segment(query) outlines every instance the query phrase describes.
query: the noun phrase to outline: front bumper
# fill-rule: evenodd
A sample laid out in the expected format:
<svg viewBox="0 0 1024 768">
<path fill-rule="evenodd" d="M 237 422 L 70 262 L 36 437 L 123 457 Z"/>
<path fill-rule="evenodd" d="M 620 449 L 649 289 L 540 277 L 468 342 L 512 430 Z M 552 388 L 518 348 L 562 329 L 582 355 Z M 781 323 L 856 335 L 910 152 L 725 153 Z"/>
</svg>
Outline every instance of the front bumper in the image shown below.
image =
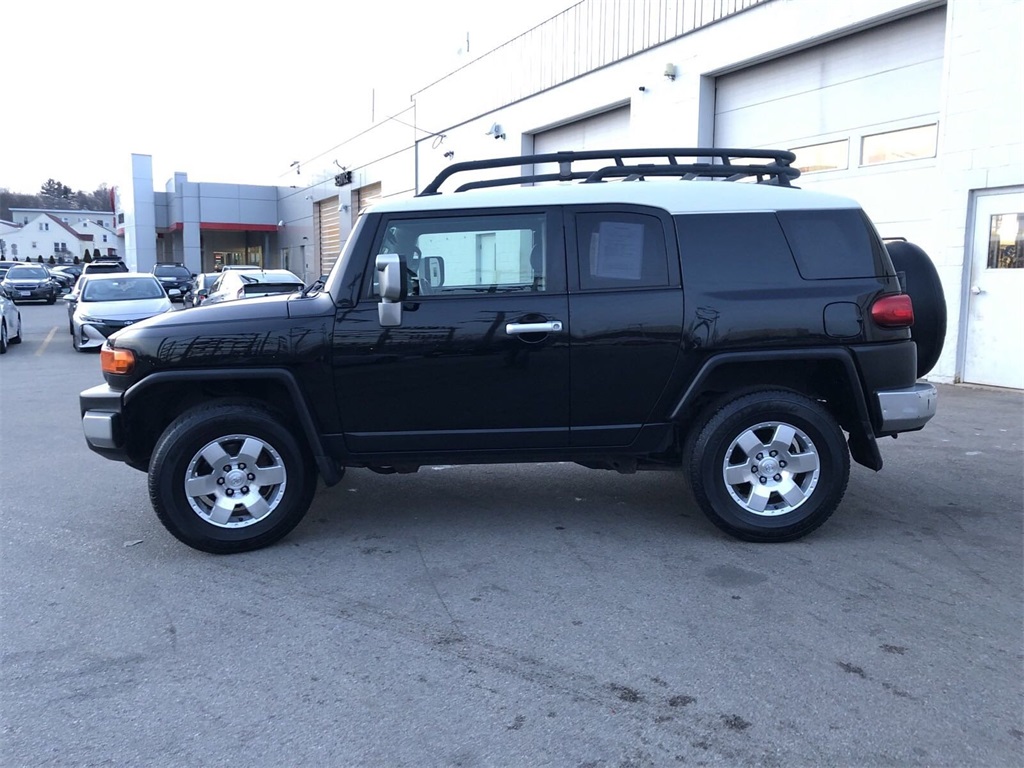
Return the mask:
<svg viewBox="0 0 1024 768">
<path fill-rule="evenodd" d="M 932 384 L 919 382 L 911 387 L 902 389 L 878 391 L 876 395 L 881 418 L 880 435 L 890 435 L 902 432 L 920 430 L 935 415 L 937 403 L 937 391 Z"/>
<path fill-rule="evenodd" d="M 56 286 L 40 286 L 36 287 L 20 286 L 16 286 L 8 289 L 11 293 L 16 301 L 28 301 L 55 300 L 59 292 Z"/>
<path fill-rule="evenodd" d="M 124 449 L 124 434 L 122 428 L 122 392 L 112 390 L 107 384 L 102 384 L 80 392 L 80 409 L 82 416 L 82 425 L 88 447 L 98 453 L 109 459 L 123 461 L 127 459 Z"/>
<path fill-rule="evenodd" d="M 125 327 L 131 325 L 136 321 L 100 320 L 83 322 L 75 328 L 78 340 L 79 347 L 83 349 L 101 347 L 109 336 Z"/>
</svg>

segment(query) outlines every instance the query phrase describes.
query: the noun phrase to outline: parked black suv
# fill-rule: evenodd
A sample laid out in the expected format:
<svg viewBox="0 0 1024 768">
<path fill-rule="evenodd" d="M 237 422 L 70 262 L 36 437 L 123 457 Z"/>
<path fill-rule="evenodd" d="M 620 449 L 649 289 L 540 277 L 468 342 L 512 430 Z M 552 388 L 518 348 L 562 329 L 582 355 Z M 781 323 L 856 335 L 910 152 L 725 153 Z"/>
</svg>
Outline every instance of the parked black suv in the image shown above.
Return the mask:
<svg viewBox="0 0 1024 768">
<path fill-rule="evenodd" d="M 152 272 L 158 279 L 172 301 L 184 301 L 185 294 L 191 291 L 196 275 L 192 274 L 182 263 L 158 263 L 153 267 Z"/>
<path fill-rule="evenodd" d="M 127 266 L 120 258 L 101 257 L 93 261 L 84 263 L 80 275 L 108 274 L 113 273 L 123 273 L 129 271 Z"/>
<path fill-rule="evenodd" d="M 856 202 L 794 188 L 793 153 L 767 150 L 641 149 L 603 152 L 567 152 L 453 164 L 415 198 L 381 203 L 361 216 L 327 280 L 297 294 L 206 306 L 142 321 L 111 336 L 101 355 L 105 383 L 80 394 L 84 432 L 92 450 L 149 473 L 150 498 L 161 521 L 180 541 L 207 552 L 239 552 L 268 545 L 286 535 L 303 517 L 314 495 L 316 475 L 336 484 L 347 466 L 392 474 L 432 464 L 567 461 L 627 473 L 642 469 L 683 469 L 699 504 L 716 526 L 751 541 L 788 541 L 814 530 L 834 512 L 847 486 L 850 458 L 877 471 L 883 465 L 876 438 L 921 429 L 936 411 L 936 389 L 919 381 L 941 352 L 946 307 L 928 256 L 906 243 L 886 247 Z M 452 176 L 480 175 L 451 194 L 439 194 Z M 928 306 L 929 325 L 914 325 L 914 302 Z M 534 167 L 533 175 L 502 177 L 503 168 Z"/>
</svg>

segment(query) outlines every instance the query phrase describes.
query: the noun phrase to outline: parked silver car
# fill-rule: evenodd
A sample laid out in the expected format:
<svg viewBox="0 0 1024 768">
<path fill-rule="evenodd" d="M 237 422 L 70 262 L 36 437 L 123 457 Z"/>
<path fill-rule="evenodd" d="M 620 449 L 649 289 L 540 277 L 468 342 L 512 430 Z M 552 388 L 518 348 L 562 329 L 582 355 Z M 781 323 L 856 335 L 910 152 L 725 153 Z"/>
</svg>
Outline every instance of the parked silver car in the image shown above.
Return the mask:
<svg viewBox="0 0 1024 768">
<path fill-rule="evenodd" d="M 71 318 L 72 339 L 74 348 L 79 351 L 102 346 L 108 336 L 120 329 L 152 316 L 173 310 L 172 304 L 160 282 L 152 274 L 130 273 L 113 273 L 109 274 L 89 274 L 80 280 L 81 290 L 68 296 L 76 296 L 76 306 Z"/>
<path fill-rule="evenodd" d="M 12 300 L 17 301 L 44 301 L 48 304 L 54 304 L 61 291 L 59 283 L 54 279 L 43 265 L 26 264 L 12 266 L 7 272 L 3 279 L 2 285 L 6 288 Z"/>
<path fill-rule="evenodd" d="M 288 270 L 280 269 L 261 270 L 255 269 L 233 269 L 223 272 L 211 288 L 208 297 L 203 301 L 204 305 L 234 300 L 275 294 L 290 293 L 301 290 L 305 287 L 302 279 Z"/>
<path fill-rule="evenodd" d="M 20 311 L 10 296 L 6 288 L 0 285 L 0 354 L 6 353 L 10 344 L 20 343 L 22 339 L 22 323 Z"/>
</svg>

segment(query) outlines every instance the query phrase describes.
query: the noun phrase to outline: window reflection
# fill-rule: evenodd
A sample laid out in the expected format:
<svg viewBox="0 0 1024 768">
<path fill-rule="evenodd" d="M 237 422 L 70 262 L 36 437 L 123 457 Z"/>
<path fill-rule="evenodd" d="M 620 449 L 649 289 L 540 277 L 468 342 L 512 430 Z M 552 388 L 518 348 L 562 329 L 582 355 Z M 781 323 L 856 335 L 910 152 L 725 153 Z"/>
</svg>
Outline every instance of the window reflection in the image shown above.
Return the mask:
<svg viewBox="0 0 1024 768">
<path fill-rule="evenodd" d="M 1024 268 L 1024 250 L 1021 245 L 1024 240 L 1024 213 L 1006 213 L 991 216 L 988 258 L 987 266 L 991 269 L 1005 269 Z"/>
<path fill-rule="evenodd" d="M 811 173 L 835 170 L 843 170 L 848 168 L 849 146 L 849 141 L 845 139 L 837 141 L 795 148 L 791 150 L 796 154 L 796 160 L 794 164 L 802 173 Z"/>
<path fill-rule="evenodd" d="M 922 126 L 876 134 L 863 137 L 861 148 L 861 165 L 870 165 L 934 157 L 936 153 L 937 139 L 937 124 Z"/>
</svg>

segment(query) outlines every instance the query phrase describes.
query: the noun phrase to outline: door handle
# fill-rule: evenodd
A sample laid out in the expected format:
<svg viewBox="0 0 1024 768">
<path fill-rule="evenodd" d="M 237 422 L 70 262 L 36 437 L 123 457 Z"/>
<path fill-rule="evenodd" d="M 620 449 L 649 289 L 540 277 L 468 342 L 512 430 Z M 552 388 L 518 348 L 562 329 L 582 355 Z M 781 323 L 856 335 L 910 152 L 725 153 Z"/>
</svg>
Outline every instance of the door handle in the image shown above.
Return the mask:
<svg viewBox="0 0 1024 768">
<path fill-rule="evenodd" d="M 507 335 L 515 335 L 537 333 L 542 333 L 561 332 L 563 328 L 561 321 L 553 321 L 534 323 L 510 323 L 506 324 L 505 328 Z"/>
<path fill-rule="evenodd" d="M 972 295 L 980 295 L 986 292 L 978 286 L 975 285 L 971 287 L 970 291 Z"/>
</svg>

